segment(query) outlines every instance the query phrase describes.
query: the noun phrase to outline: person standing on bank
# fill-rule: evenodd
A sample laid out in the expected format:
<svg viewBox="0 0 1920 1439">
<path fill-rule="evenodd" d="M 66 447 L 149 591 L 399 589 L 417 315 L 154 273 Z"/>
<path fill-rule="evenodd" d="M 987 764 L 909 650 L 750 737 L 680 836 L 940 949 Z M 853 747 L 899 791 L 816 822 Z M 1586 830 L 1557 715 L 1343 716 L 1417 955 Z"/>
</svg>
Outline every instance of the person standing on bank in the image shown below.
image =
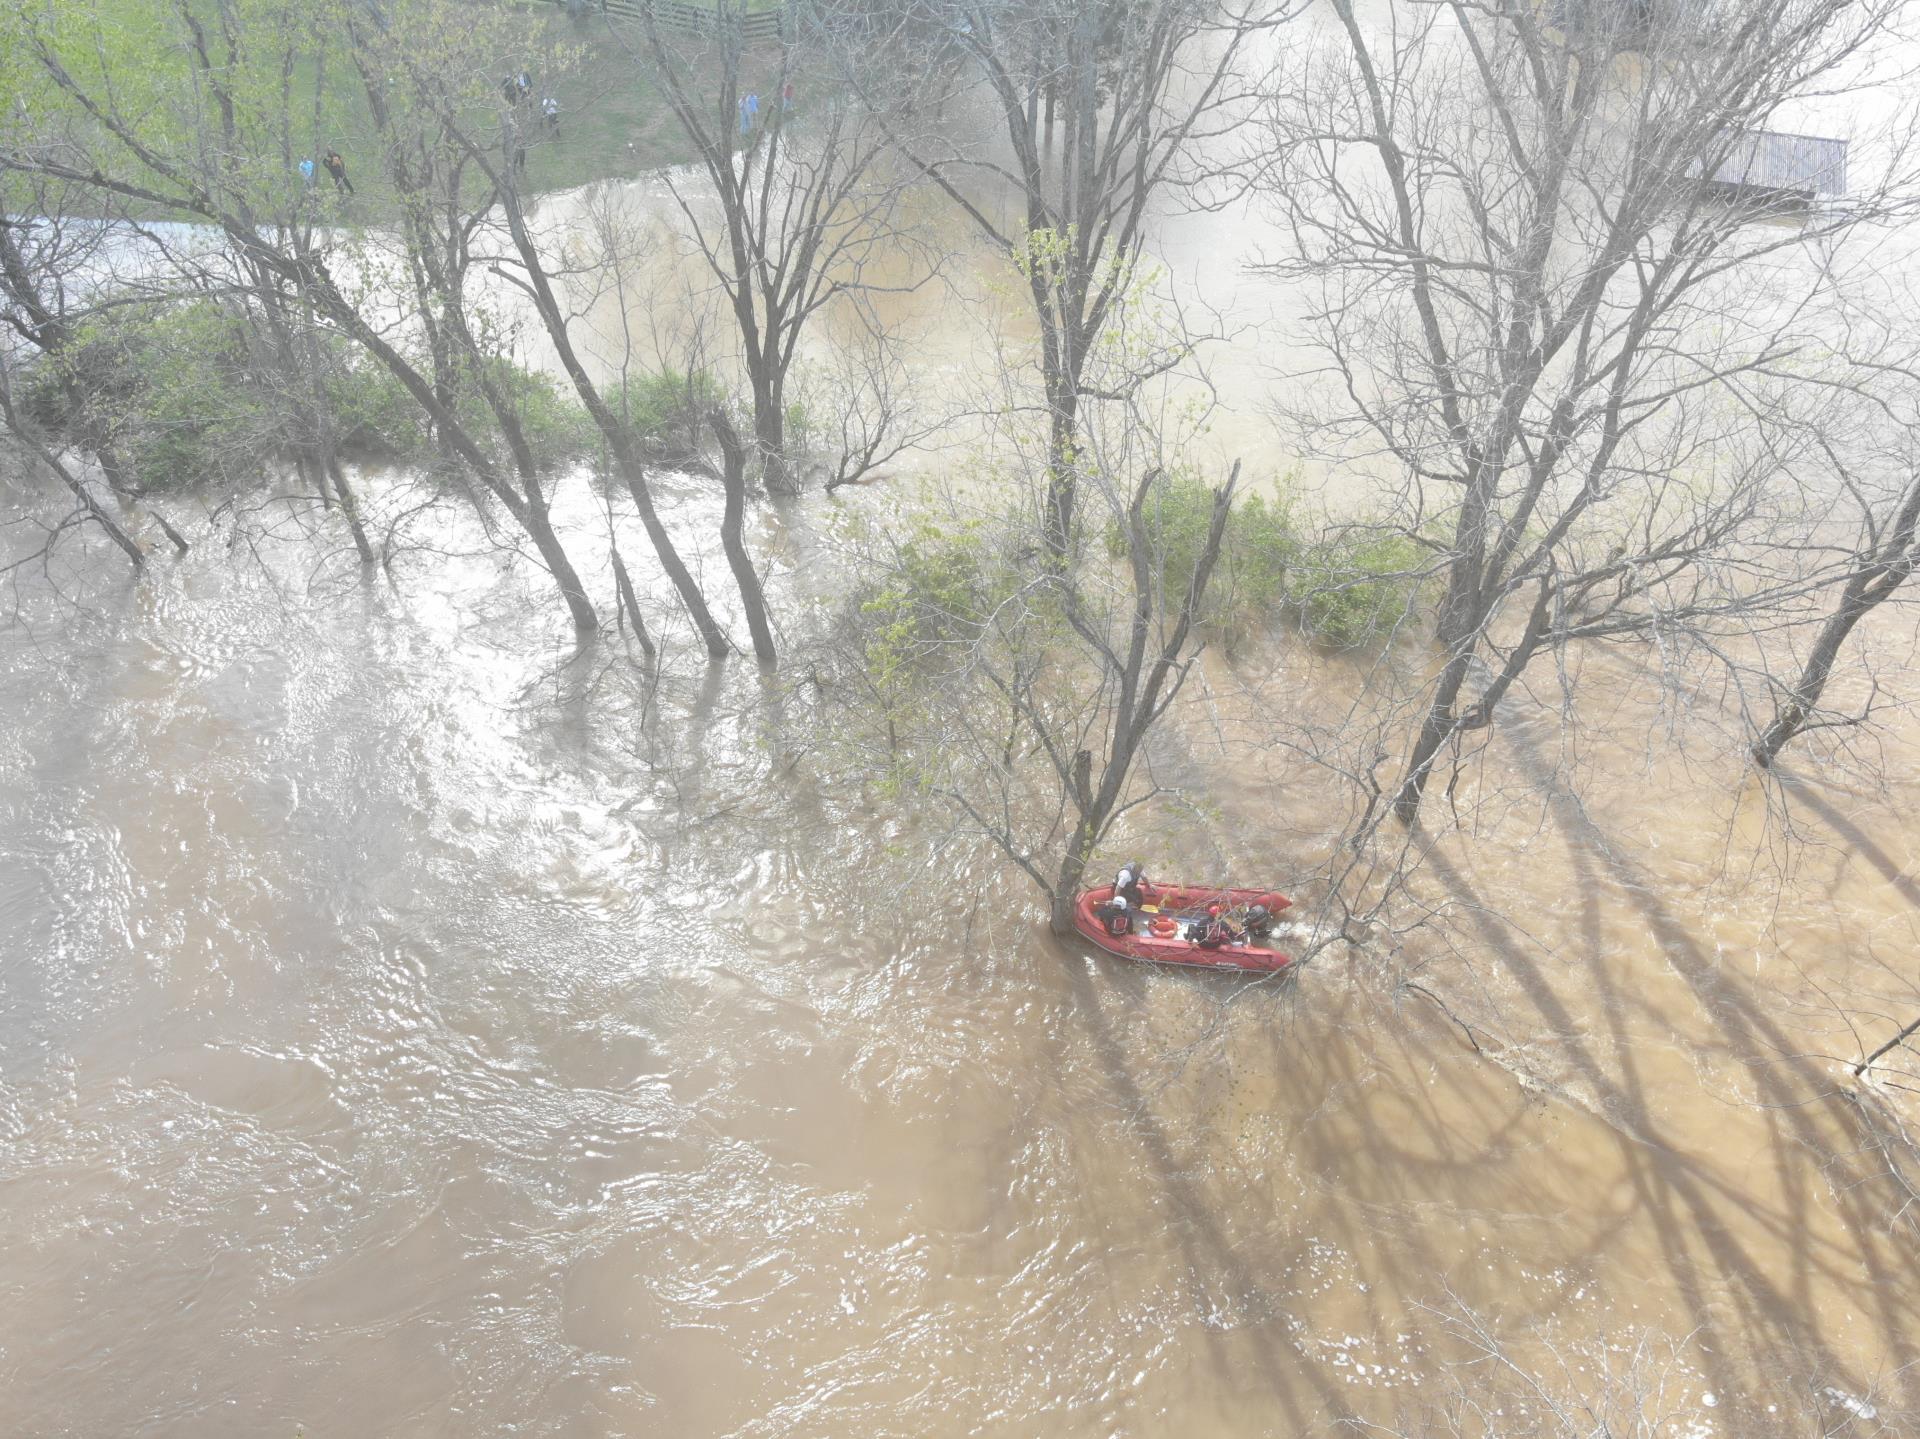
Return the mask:
<svg viewBox="0 0 1920 1439">
<path fill-rule="evenodd" d="M 337 193 L 354 194 L 354 188 L 347 176 L 345 162 L 336 150 L 329 149 L 323 159 L 322 163 L 333 180 Z"/>
<path fill-rule="evenodd" d="M 510 163 L 513 173 L 523 173 L 525 169 L 526 155 L 525 137 L 518 117 L 510 114 L 506 118 L 503 146 L 503 156 Z"/>
</svg>

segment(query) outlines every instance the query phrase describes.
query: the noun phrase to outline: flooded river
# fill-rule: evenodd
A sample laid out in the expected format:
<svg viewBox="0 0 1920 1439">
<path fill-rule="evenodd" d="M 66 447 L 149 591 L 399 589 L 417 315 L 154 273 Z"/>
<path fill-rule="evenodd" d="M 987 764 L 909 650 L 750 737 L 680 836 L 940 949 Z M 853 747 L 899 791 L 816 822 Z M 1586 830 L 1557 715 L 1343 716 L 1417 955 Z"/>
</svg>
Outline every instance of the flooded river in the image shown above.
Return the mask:
<svg viewBox="0 0 1920 1439">
<path fill-rule="evenodd" d="M 239 559 L 214 540 L 139 588 L 85 564 L 4 635 L 0 1050 L 0 1373 L 10 1432 L 39 1434 L 1294 1435 L 1351 1414 L 1422 1432 L 1472 1347 L 1444 1321 L 1461 1310 L 1570 1394 L 1610 1366 L 1699 1434 L 1807 1433 L 1808 1418 L 1914 1403 L 1915 1258 L 1884 1186 L 1855 1183 L 1848 1107 L 1830 1094 L 1850 1042 L 1814 992 L 1912 994 L 1914 798 L 1814 794 L 1792 875 L 1754 862 L 1758 796 L 1732 796 L 1725 764 L 1645 765 L 1631 744 L 1581 755 L 1584 810 L 1553 783 L 1552 727 L 1517 723 L 1491 760 L 1510 796 L 1478 835 L 1437 851 L 1421 881 L 1447 912 L 1399 947 L 1327 959 L 1290 986 L 1151 972 L 1049 940 L 1030 894 L 962 848 L 933 852 L 940 825 L 835 774 L 801 687 L 770 705 L 745 666 L 649 687 L 613 644 L 574 659 L 533 576 L 484 554 L 412 563 L 398 584 L 324 581 L 304 540 Z M 1177 748 L 1221 807 L 1132 831 L 1162 868 L 1270 874 L 1311 900 L 1328 823 L 1311 775 L 1186 729 Z M 1335 661 L 1263 656 L 1290 695 L 1341 684 Z M 1378 981 L 1408 962 L 1475 1027 L 1483 1055 L 1425 998 Z M 1217 663 L 1205 687 L 1234 730 L 1235 671 Z"/>
<path fill-rule="evenodd" d="M 926 812 L 847 773 L 804 657 L 814 619 L 797 584 L 834 502 L 813 499 L 756 523 L 795 659 L 771 685 L 740 662 L 703 672 L 684 643 L 654 682 L 612 636 L 576 655 L 542 578 L 493 552 L 453 507 L 410 531 L 418 548 L 370 582 L 294 525 L 194 525 L 195 551 L 136 584 L 85 539 L 11 578 L 20 615 L 0 644 L 0 1432 L 36 1435 L 457 1436 L 1301 1436 L 1351 1418 L 1403 1434 L 1573 1434 L 1589 1403 L 1624 1435 L 1900 1434 L 1920 1404 L 1920 1260 L 1864 1145 L 1845 1065 L 1920 1010 L 1920 790 L 1908 723 L 1885 734 L 1890 787 L 1827 778 L 1794 790 L 1787 824 L 1737 760 L 1737 727 L 1712 695 L 1668 717 L 1628 655 L 1592 659 L 1577 744 L 1552 714 L 1515 705 L 1467 781 L 1485 804 L 1419 866 L 1405 930 L 1333 950 L 1287 984 L 1154 972 L 1051 940 L 1032 892 Z M 1199 805 L 1142 810 L 1123 839 L 1161 873 L 1278 882 L 1316 912 L 1347 800 L 1273 736 L 1355 693 L 1353 667 L 1288 646 L 1210 659 L 1157 759 Z M 1259 406 L 1272 356 L 1250 341 L 1220 380 L 1222 453 L 1274 443 Z M 1160 234 L 1160 252 L 1224 294 L 1254 238 L 1208 247 L 1199 215 Z M 603 597 L 602 512 L 580 482 L 563 497 L 564 528 Z M 1912 693 L 1911 633 L 1891 618 L 1868 636 L 1888 684 Z M 690 535 L 712 495 L 669 487 L 665 505 Z M 413 498 L 369 476 L 368 505 L 395 515 Z M 7 481 L 15 512 L 53 502 Z M 925 338 L 958 367 L 969 340 Z"/>
</svg>

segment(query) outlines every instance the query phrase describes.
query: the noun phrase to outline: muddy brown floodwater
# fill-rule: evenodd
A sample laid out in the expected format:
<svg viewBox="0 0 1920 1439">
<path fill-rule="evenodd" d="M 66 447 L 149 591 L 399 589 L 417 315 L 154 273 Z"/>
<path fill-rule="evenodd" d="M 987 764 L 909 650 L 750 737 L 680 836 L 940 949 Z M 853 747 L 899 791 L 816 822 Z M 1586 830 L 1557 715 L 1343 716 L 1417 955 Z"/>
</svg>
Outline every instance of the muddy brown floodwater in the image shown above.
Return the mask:
<svg viewBox="0 0 1920 1439">
<path fill-rule="evenodd" d="M 6 631 L 0 766 L 0 1099 L 0 1370 L 8 1432 L 28 1434 L 1296 1435 L 1344 1414 L 1388 1419 L 1437 1390 L 1458 1349 L 1425 1306 L 1471 1305 L 1523 1356 L 1621 1356 L 1649 1330 L 1676 1342 L 1661 1373 L 1678 1434 L 1803 1433 L 1807 1403 L 1912 1404 L 1916 1274 L 1882 1188 L 1850 1184 L 1846 1107 L 1834 1100 L 1812 983 L 1870 988 L 1869 956 L 1912 978 L 1914 799 L 1814 795 L 1808 824 L 1832 823 L 1787 880 L 1742 865 L 1756 816 L 1723 767 L 1646 764 L 1631 743 L 1581 756 L 1583 807 L 1555 786 L 1557 727 L 1520 717 L 1486 763 L 1507 796 L 1475 839 L 1445 845 L 1422 880 L 1454 908 L 1451 928 L 1410 936 L 1432 983 L 1481 1018 L 1489 1059 L 1418 999 L 1387 1003 L 1361 963 L 1335 958 L 1289 987 L 1147 971 L 1049 940 L 1032 897 L 991 866 L 926 865 L 937 824 L 832 779 L 804 706 L 769 705 L 744 667 L 648 691 L 612 648 L 571 660 L 537 578 L 483 555 L 415 560 L 396 587 L 317 580 L 313 546 L 289 539 L 243 564 L 214 542 L 138 588 L 105 555 Z M 1209 748 L 1190 725 L 1169 752 L 1221 808 L 1134 831 L 1162 868 L 1270 874 L 1310 896 L 1330 819 L 1279 753 Z M 1348 684 L 1334 661 L 1262 655 L 1272 704 Z M 1245 682 L 1217 661 L 1204 697 L 1231 736 Z M 760 544 L 791 556 L 807 512 Z M 585 503 L 567 516 L 583 547 L 596 523 Z"/>
<path fill-rule="evenodd" d="M 1916 1010 L 1920 756 L 1904 719 L 1884 736 L 1892 783 L 1874 791 L 1830 779 L 1795 791 L 1790 851 L 1709 701 L 1668 717 L 1627 656 L 1588 660 L 1579 737 L 1515 704 L 1466 782 L 1483 804 L 1417 876 L 1435 918 L 1375 953 L 1336 952 L 1289 985 L 1149 971 L 1050 940 L 1033 896 L 999 867 L 941 845 L 943 821 L 841 776 L 804 686 L 771 693 L 739 662 L 702 677 L 686 650 L 650 688 L 613 641 L 574 656 L 545 585 L 449 511 L 417 521 L 393 579 L 363 584 L 294 532 L 233 551 L 223 530 L 137 586 L 79 537 L 49 580 L 16 573 L 21 617 L 0 639 L 0 1431 L 31 1435 L 460 1436 L 1300 1436 L 1349 1417 L 1435 1434 L 1460 1394 L 1492 1399 L 1477 1433 L 1527 1432 L 1549 1398 L 1638 1388 L 1674 1436 L 1895 1432 L 1920 1402 L 1920 1268 L 1888 1187 L 1865 1178 L 1842 1062 Z M 1353 695 L 1353 669 L 1290 646 L 1210 663 L 1155 762 L 1205 805 L 1145 812 L 1124 840 L 1166 874 L 1257 875 L 1315 900 L 1345 802 L 1271 736 Z M 1258 361 L 1220 369 L 1222 455 L 1273 443 L 1258 398 L 1274 372 L 1257 330 L 1274 300 L 1236 269 L 1255 243 L 1239 214 L 1166 221 L 1159 253 L 1241 307 Z M 810 500 L 753 535 L 798 640 L 811 620 L 793 590 L 829 504 Z M 1867 627 L 1884 685 L 1913 692 L 1910 623 L 1890 616 Z M 576 482 L 560 520 L 602 591 L 601 512 Z M 1466 1315 L 1542 1386 L 1525 1405 L 1458 1330 Z M 713 497 L 668 485 L 663 507 L 691 538 Z M 974 341 L 927 335 L 942 385 Z M 1393 981 L 1414 971 L 1475 1033 Z M 367 505 L 390 515 L 412 502 L 368 476 Z"/>
</svg>

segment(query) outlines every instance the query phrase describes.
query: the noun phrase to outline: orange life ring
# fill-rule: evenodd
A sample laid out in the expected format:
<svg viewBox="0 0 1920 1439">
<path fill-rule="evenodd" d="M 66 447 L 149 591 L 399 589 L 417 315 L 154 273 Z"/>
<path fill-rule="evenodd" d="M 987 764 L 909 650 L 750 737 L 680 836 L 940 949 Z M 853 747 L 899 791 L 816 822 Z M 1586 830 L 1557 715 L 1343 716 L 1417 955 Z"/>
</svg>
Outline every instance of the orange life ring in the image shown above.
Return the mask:
<svg viewBox="0 0 1920 1439">
<path fill-rule="evenodd" d="M 1150 931 L 1153 936 L 1161 938 L 1167 938 L 1173 936 L 1176 932 L 1178 927 L 1176 921 L 1169 917 L 1163 916 L 1157 916 L 1150 925 Z"/>
</svg>

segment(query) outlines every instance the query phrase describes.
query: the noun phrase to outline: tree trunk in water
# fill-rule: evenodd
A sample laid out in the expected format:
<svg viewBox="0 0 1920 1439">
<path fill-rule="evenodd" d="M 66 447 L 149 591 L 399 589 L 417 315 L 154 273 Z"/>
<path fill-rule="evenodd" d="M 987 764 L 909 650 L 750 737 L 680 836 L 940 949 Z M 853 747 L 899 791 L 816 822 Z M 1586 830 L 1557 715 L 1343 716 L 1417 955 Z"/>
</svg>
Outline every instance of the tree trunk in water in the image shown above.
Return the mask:
<svg viewBox="0 0 1920 1439">
<path fill-rule="evenodd" d="M 145 512 L 153 519 L 176 549 L 177 553 L 183 555 L 189 552 L 191 546 L 175 527 L 171 525 L 160 511 L 148 505 Z"/>
<path fill-rule="evenodd" d="M 1848 583 L 1839 607 L 1822 628 L 1800 677 L 1751 751 L 1755 763 L 1762 768 L 1769 768 L 1785 745 L 1803 730 L 1818 706 L 1836 658 L 1849 633 L 1874 605 L 1868 598 L 1869 576 L 1859 575 Z"/>
<path fill-rule="evenodd" d="M 1425 717 L 1406 770 L 1393 802 L 1393 813 L 1403 824 L 1412 825 L 1416 820 L 1435 759 L 1454 731 L 1458 697 L 1470 668 L 1472 655 L 1469 649 L 1455 654 L 1442 670 L 1438 687 Z"/>
<path fill-rule="evenodd" d="M 1895 1048 L 1920 1031 L 1920 1019 L 1915 1019 L 1863 1060 L 1853 1071 L 1856 1077 L 1864 1075 L 1881 1057 Z"/>
<path fill-rule="evenodd" d="M 1050 900 L 1050 929 L 1055 935 L 1063 936 L 1074 931 L 1073 915 L 1076 900 L 1083 883 L 1092 848 L 1089 829 L 1084 824 L 1077 828 L 1063 860 Z"/>
<path fill-rule="evenodd" d="M 373 565 L 377 560 L 368 538 L 357 505 L 357 500 L 336 457 L 329 452 L 324 459 L 325 477 L 331 480 L 333 488 L 347 521 L 360 558 L 364 565 Z"/>
<path fill-rule="evenodd" d="M 311 490 L 318 494 L 324 509 L 331 511 L 334 501 L 326 473 L 318 464 L 307 445 L 301 444 L 295 450 L 294 461 L 299 482 L 303 490 Z"/>
<path fill-rule="evenodd" d="M 686 568 L 657 514 L 643 473 L 638 473 L 638 461 L 629 457 L 615 456 L 640 518 L 661 563 L 701 637 L 710 658 L 723 658 L 732 651 L 724 632 L 713 618 L 698 585 Z"/>
<path fill-rule="evenodd" d="M 716 411 L 709 420 L 722 449 L 725 505 L 721 528 L 722 545 L 739 587 L 756 657 L 763 667 L 772 668 L 776 662 L 776 652 L 766 610 L 761 582 L 742 541 L 745 490 L 746 455 L 739 437 L 725 416 Z"/>
<path fill-rule="evenodd" d="M 763 481 L 770 491 L 781 494 L 793 494 L 790 468 L 785 451 L 785 417 L 781 394 L 777 386 L 756 387 L 754 410 L 755 439 L 762 466 Z"/>
<path fill-rule="evenodd" d="M 598 632 L 597 614 L 552 527 L 544 504 L 531 503 L 526 509 L 525 526 L 537 549 L 559 588 L 570 612 L 576 633 L 583 635 Z"/>
<path fill-rule="evenodd" d="M 650 661 L 655 657 L 656 651 L 638 604 L 637 597 L 617 545 L 610 535 L 610 552 L 620 604 L 627 618 L 631 623 L 644 653 Z"/>
<path fill-rule="evenodd" d="M 547 274 L 526 223 L 517 192 L 509 185 L 502 196 L 513 241 L 525 268 L 528 285 L 549 338 L 578 395 L 607 442 L 662 567 L 681 598 L 711 657 L 719 659 L 731 652 L 727 638 L 713 618 L 696 583 L 678 553 L 653 504 L 644 465 L 625 420 L 610 410 L 575 351 L 564 312 L 553 294 Z"/>
<path fill-rule="evenodd" d="M 9 430 L 62 481 L 88 516 L 103 529 L 126 556 L 136 572 L 144 570 L 145 555 L 139 546 L 107 512 L 57 455 L 41 442 L 37 434 L 26 428 L 13 403 L 11 389 L 0 383 L 0 415 Z"/>
</svg>

